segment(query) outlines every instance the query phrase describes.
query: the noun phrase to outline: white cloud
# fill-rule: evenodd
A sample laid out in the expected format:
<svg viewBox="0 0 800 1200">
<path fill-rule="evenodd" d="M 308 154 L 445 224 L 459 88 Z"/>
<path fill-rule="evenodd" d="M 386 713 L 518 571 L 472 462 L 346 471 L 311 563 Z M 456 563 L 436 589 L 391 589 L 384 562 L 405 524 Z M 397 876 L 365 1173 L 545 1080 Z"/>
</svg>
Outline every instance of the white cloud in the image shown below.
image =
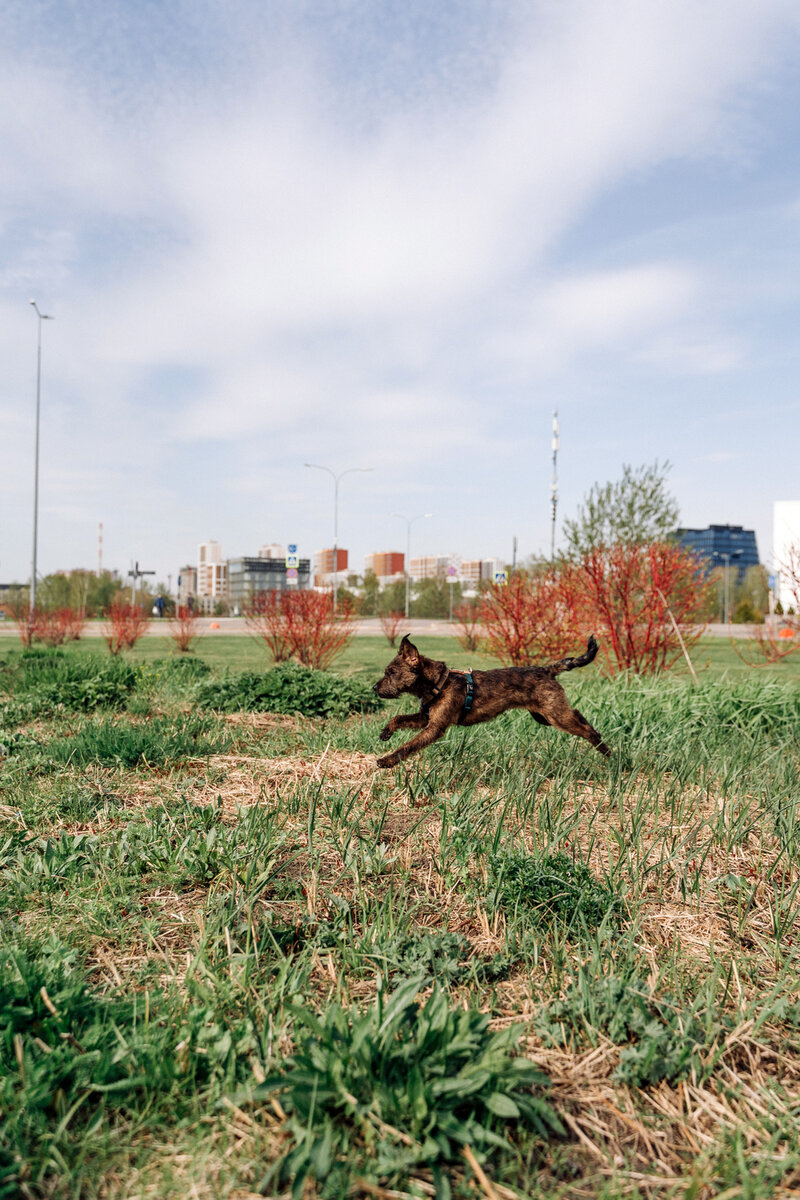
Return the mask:
<svg viewBox="0 0 800 1200">
<path fill-rule="evenodd" d="M 720 319 L 693 326 L 715 295 L 704 262 L 638 248 L 625 262 L 586 258 L 559 265 L 559 242 L 604 196 L 669 160 L 748 154 L 754 126 L 746 107 L 798 20 L 789 3 L 567 0 L 557 6 L 513 7 L 514 38 L 492 43 L 492 72 L 466 83 L 447 72 L 412 102 L 401 103 L 374 77 L 368 114 L 354 111 L 363 96 L 323 53 L 324 31 L 307 18 L 285 18 L 275 42 L 288 50 L 282 67 L 254 8 L 252 44 L 230 42 L 218 48 L 223 70 L 186 88 L 186 62 L 172 79 L 161 61 L 152 93 L 103 105 L 113 88 L 143 87 L 143 74 L 119 83 L 81 75 L 81 62 L 66 45 L 57 70 L 33 53 L 17 55 L 0 84 L 0 200 L 6 264 L 0 278 L 0 360 L 6 363 L 0 408 L 6 414 L 30 388 L 32 332 L 14 306 L 34 287 L 56 312 L 60 331 L 47 344 L 47 389 L 71 407 L 59 445 L 88 471 L 123 451 L 138 461 L 144 490 L 175 454 L 199 454 L 203 443 L 225 443 L 230 454 L 303 459 L 319 448 L 396 467 L 408 488 L 415 487 L 414 467 L 507 447 L 519 387 L 600 355 L 638 362 L 643 369 L 712 376 L 740 365 L 743 343 Z M 60 481 L 78 513 L 97 505 L 81 473 Z M 16 455 L 0 451 L 0 477 L 17 479 Z M 208 485 L 208 503 L 226 505 L 222 482 Z M 188 369 L 193 377 L 178 388 L 168 375 Z M 225 25 L 213 4 L 215 36 Z M 267 56 L 277 74 L 259 71 Z"/>
</svg>

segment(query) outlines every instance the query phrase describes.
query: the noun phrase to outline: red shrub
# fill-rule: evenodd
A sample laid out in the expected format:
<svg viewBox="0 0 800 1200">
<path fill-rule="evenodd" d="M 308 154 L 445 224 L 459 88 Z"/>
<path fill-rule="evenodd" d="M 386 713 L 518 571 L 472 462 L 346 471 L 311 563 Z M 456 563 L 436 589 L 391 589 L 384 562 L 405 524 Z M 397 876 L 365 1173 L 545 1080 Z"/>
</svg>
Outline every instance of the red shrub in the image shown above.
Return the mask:
<svg viewBox="0 0 800 1200">
<path fill-rule="evenodd" d="M 190 652 L 192 642 L 198 635 L 198 625 L 200 618 L 199 612 L 185 605 L 177 605 L 174 616 L 169 620 L 169 634 L 180 652 Z"/>
<path fill-rule="evenodd" d="M 408 633 L 409 628 L 406 623 L 404 613 L 399 611 L 394 611 L 387 614 L 379 614 L 379 619 L 382 630 L 388 641 L 391 646 L 395 646 L 398 635 Z"/>
<path fill-rule="evenodd" d="M 349 642 L 355 631 L 355 619 L 348 607 L 334 614 L 331 593 L 301 590 L 292 592 L 271 592 L 259 594 L 245 609 L 246 622 L 255 635 L 265 641 L 276 661 L 281 661 L 294 656 L 304 665 L 321 670 L 325 670 Z"/>
<path fill-rule="evenodd" d="M 529 665 L 559 658 L 586 635 L 580 619 L 580 598 L 577 591 L 575 572 L 569 568 L 558 569 L 549 567 L 533 574 L 517 570 L 506 584 L 491 584 L 480 600 L 480 618 L 488 649 L 502 661 L 514 665 Z"/>
<path fill-rule="evenodd" d="M 67 641 L 78 639 L 86 622 L 85 611 L 64 606 L 50 609 L 37 609 L 31 614 L 26 603 L 20 599 L 9 603 L 7 607 L 17 626 L 23 645 L 27 648 L 33 643 L 41 643 L 52 646 L 58 646 Z"/>
<path fill-rule="evenodd" d="M 79 640 L 81 633 L 86 622 L 85 612 L 66 606 L 39 613 L 37 613 L 34 640 L 40 641 L 48 645 L 57 646 L 72 640 Z"/>
<path fill-rule="evenodd" d="M 581 592 L 584 626 L 596 634 L 609 671 L 630 670 L 640 675 L 668 668 L 681 653 L 679 631 L 687 647 L 695 643 L 703 631 L 703 625 L 695 623 L 714 585 L 704 574 L 701 564 L 692 554 L 670 543 L 655 543 L 648 545 L 620 545 L 591 548 L 574 569 Z"/>
<path fill-rule="evenodd" d="M 456 636 L 459 643 L 465 651 L 473 652 L 477 650 L 482 639 L 481 620 L 481 601 L 477 598 L 473 598 L 455 607 L 453 611 L 454 623 L 458 626 L 460 633 Z"/>
<path fill-rule="evenodd" d="M 106 616 L 106 623 L 101 632 L 111 654 L 118 654 L 123 648 L 130 648 L 146 633 L 150 623 L 149 619 L 141 608 L 117 599 L 110 604 Z"/>
<path fill-rule="evenodd" d="M 738 639 L 730 639 L 737 654 L 748 666 L 757 667 L 774 664 L 800 650 L 800 618 L 797 614 L 800 610 L 800 547 L 793 545 L 788 548 L 786 558 L 779 564 L 792 597 L 789 606 L 795 610 L 794 614 L 783 614 L 778 621 L 772 617 L 762 626 L 754 626 L 751 638 L 743 643 Z"/>
<path fill-rule="evenodd" d="M 253 635 L 265 642 L 275 662 L 286 661 L 292 657 L 293 649 L 289 641 L 287 624 L 282 603 L 282 593 L 275 591 L 268 591 L 257 594 L 243 605 L 243 614 L 247 625 Z"/>
</svg>

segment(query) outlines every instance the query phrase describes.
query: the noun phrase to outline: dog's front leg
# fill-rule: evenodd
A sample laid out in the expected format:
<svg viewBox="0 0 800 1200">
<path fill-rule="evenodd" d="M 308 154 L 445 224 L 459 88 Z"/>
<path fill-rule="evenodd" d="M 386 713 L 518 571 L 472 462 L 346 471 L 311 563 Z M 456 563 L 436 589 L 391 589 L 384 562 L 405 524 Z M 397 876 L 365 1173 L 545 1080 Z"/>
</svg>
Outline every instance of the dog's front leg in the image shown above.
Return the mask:
<svg viewBox="0 0 800 1200">
<path fill-rule="evenodd" d="M 428 717 L 427 713 L 418 712 L 414 714 L 403 714 L 392 717 L 385 727 L 381 730 L 379 736 L 382 741 L 387 741 L 400 729 L 423 729 L 426 725 L 428 721 Z"/>
<path fill-rule="evenodd" d="M 377 760 L 378 767 L 385 768 L 392 768 L 412 754 L 426 747 L 443 736 L 452 721 L 442 721 L 434 722 L 429 720 L 419 734 L 393 752 L 382 757 Z"/>
</svg>

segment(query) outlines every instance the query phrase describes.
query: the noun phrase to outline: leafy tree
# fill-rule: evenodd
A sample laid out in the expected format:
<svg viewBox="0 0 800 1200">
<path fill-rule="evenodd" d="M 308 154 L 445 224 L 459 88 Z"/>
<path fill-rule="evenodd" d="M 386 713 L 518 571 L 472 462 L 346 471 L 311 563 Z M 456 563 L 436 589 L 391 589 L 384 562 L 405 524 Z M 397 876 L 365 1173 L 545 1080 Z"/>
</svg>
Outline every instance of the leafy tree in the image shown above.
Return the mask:
<svg viewBox="0 0 800 1200">
<path fill-rule="evenodd" d="M 366 571 L 363 577 L 362 598 L 362 611 L 365 616 L 373 616 L 377 615 L 380 590 L 380 583 L 374 571 Z"/>
<path fill-rule="evenodd" d="M 434 619 L 447 618 L 449 614 L 450 596 L 450 585 L 444 577 L 436 577 L 422 579 L 415 587 L 415 597 L 413 601 L 413 615 L 422 619 Z M 461 601 L 461 590 L 459 584 L 453 584 L 453 602 L 456 606 Z"/>
<path fill-rule="evenodd" d="M 378 613 L 385 614 L 396 611 L 405 611 L 405 580 L 401 578 L 381 590 L 378 599 Z"/>
<path fill-rule="evenodd" d="M 651 466 L 641 466 L 635 469 L 625 463 L 621 480 L 602 485 L 595 483 L 586 496 L 575 518 L 564 520 L 563 528 L 567 557 L 579 558 L 597 546 L 642 545 L 667 541 L 678 525 L 679 511 L 675 498 L 667 491 L 666 476 L 672 466 L 667 462 L 660 464 L 657 459 Z"/>
</svg>

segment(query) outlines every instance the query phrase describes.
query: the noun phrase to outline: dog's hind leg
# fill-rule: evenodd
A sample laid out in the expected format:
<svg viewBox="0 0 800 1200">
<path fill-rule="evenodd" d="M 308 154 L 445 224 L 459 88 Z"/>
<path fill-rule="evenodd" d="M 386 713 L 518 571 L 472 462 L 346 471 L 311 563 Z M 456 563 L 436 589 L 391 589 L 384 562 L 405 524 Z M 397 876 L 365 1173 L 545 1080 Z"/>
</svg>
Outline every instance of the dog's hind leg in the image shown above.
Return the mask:
<svg viewBox="0 0 800 1200">
<path fill-rule="evenodd" d="M 531 714 L 539 723 L 552 726 L 575 736 L 583 738 L 588 741 L 603 755 L 609 755 L 610 751 L 604 742 L 601 736 L 578 710 L 570 707 L 565 698 L 562 704 L 548 706 L 547 717 L 537 712 L 530 710 Z"/>
</svg>

